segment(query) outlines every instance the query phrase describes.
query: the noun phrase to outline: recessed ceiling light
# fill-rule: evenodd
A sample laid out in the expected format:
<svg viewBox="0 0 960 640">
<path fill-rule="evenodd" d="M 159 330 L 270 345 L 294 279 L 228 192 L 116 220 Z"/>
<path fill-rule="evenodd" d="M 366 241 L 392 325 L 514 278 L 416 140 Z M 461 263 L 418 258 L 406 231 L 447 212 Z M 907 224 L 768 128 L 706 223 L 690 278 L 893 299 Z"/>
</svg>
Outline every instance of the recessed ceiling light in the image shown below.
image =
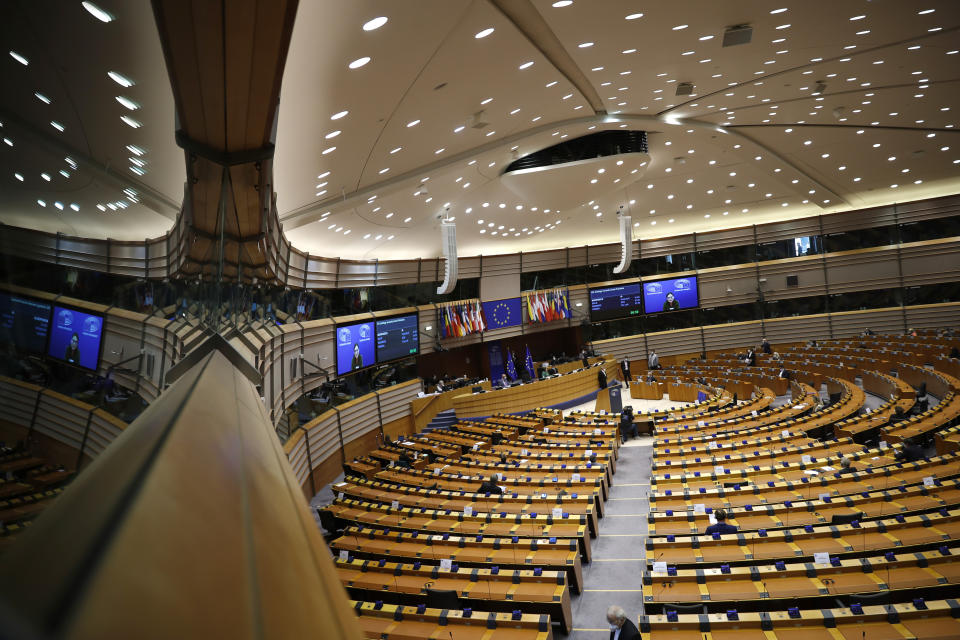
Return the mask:
<svg viewBox="0 0 960 640">
<path fill-rule="evenodd" d="M 381 175 L 382 175 L 386 173 L 391 169 L 388 168 L 384 168 L 377 172 Z"/>
<path fill-rule="evenodd" d="M 936 10 L 934 9 L 927 9 L 919 11 L 918 10 L 918 15 L 925 15 L 931 13 L 932 13 Z"/>
<path fill-rule="evenodd" d="M 789 9 L 786 8 L 778 8 L 780 9 L 771 10 L 770 13 L 773 14 L 777 14 L 785 12 Z"/>
<path fill-rule="evenodd" d="M 594 45 L 594 43 L 592 42 L 583 42 L 578 45 L 579 48 L 588 48 Z"/>
<path fill-rule="evenodd" d="M 440 148 L 435 151 L 435 154 L 439 154 L 445 151 L 445 148 Z"/>
<path fill-rule="evenodd" d="M 494 28 L 487 28 L 475 34 L 475 39 L 480 39 L 484 38 L 488 36 L 494 32 Z"/>
<path fill-rule="evenodd" d="M 87 1 L 83 1 L 81 4 L 89 13 L 102 22 L 108 23 L 114 20 L 114 16 L 91 2 Z"/>
<path fill-rule="evenodd" d="M 22 182 L 24 181 L 24 177 L 20 174 L 18 173 L 14 173 L 15 178 L 19 181 Z"/>
<path fill-rule="evenodd" d="M 325 135 L 325 139 L 331 139 L 337 137 L 342 132 L 339 130 L 335 130 Z"/>
<path fill-rule="evenodd" d="M 70 206 L 71 209 L 76 212 L 79 212 L 80 209 L 78 204 L 74 203 L 71 203 Z"/>
<path fill-rule="evenodd" d="M 701 41 L 706 41 L 714 38 L 714 36 L 712 35 L 707 35 L 697 38 Z"/>
<path fill-rule="evenodd" d="M 533 61 L 529 61 L 522 64 L 518 67 L 521 71 L 522 70 L 526 69 L 530 67 L 535 63 Z"/>
<path fill-rule="evenodd" d="M 140 108 L 139 104 L 123 96 L 117 96 L 116 99 L 120 104 L 129 110 L 133 111 Z"/>
<path fill-rule="evenodd" d="M 127 88 L 135 84 L 133 81 L 119 73 L 114 71 L 109 71 L 107 75 L 115 82 L 121 86 Z"/>
<path fill-rule="evenodd" d="M 626 20 L 633 20 L 641 18 L 645 14 L 641 13 L 634 13 L 626 16 L 625 17 Z"/>
<path fill-rule="evenodd" d="M 332 120 L 337 120 L 342 118 L 350 112 L 346 110 L 333 114 L 330 118 Z"/>
<path fill-rule="evenodd" d="M 490 103 L 491 101 L 492 103 L 493 98 L 486 98 L 480 102 L 481 105 L 485 105 Z"/>
<path fill-rule="evenodd" d="M 672 27 L 672 30 L 682 30 L 687 28 L 689 26 L 686 24 L 683 24 L 679 25 Z"/>
<path fill-rule="evenodd" d="M 142 168 L 134 166 L 130 166 L 129 170 L 134 173 L 141 176 L 145 174 L 145 172 Z"/>
<path fill-rule="evenodd" d="M 377 17 L 365 23 L 362 28 L 365 31 L 372 31 L 377 29 L 384 25 L 388 20 L 388 18 L 381 16 L 382 17 Z"/>
<path fill-rule="evenodd" d="M 121 120 L 129 126 L 133 128 L 139 128 L 143 125 L 138 121 L 125 115 L 121 116 Z"/>
<path fill-rule="evenodd" d="M 51 121 L 50 124 L 51 126 L 60 132 L 62 132 L 65 130 L 64 125 L 56 121 Z"/>
<path fill-rule="evenodd" d="M 784 24 L 776 27 L 777 30 L 781 30 L 786 29 L 791 27 L 791 24 Z"/>
<path fill-rule="evenodd" d="M 409 122 L 405 125 L 409 128 L 417 125 L 421 122 L 420 121 L 419 119 L 416 119 Z"/>
<path fill-rule="evenodd" d="M 61 202 L 57 201 L 55 203 L 54 201 L 54 205 L 58 210 L 62 210 L 64 209 L 64 205 Z"/>
<path fill-rule="evenodd" d="M 326 155 L 336 150 L 336 146 L 332 146 L 322 151 L 322 155 Z"/>
<path fill-rule="evenodd" d="M 322 179 L 330 175 L 331 171 L 327 171 L 317 176 L 318 179 Z"/>
<path fill-rule="evenodd" d="M 557 0 L 551 5 L 555 8 L 559 8 L 566 7 L 571 5 L 573 0 Z"/>
<path fill-rule="evenodd" d="M 38 92 L 35 92 L 35 97 L 46 104 L 51 104 L 51 99 L 43 94 Z"/>
<path fill-rule="evenodd" d="M 851 21 L 858 21 L 863 19 L 867 16 L 863 15 L 858 15 L 850 18 L 848 19 Z"/>
<path fill-rule="evenodd" d="M 350 69 L 356 69 L 364 66 L 371 61 L 371 57 L 365 56 L 352 61 L 348 65 Z"/>
<path fill-rule="evenodd" d="M 9 53 L 11 57 L 25 66 L 29 65 L 29 60 L 20 54 L 10 49 Z"/>
</svg>

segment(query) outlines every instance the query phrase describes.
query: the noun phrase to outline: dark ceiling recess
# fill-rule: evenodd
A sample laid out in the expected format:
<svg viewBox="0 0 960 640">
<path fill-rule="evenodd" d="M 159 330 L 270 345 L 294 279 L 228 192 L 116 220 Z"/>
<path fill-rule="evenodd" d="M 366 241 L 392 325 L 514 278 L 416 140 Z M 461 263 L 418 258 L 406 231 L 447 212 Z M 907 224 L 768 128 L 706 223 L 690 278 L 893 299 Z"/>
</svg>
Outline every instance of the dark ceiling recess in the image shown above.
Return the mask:
<svg viewBox="0 0 960 640">
<path fill-rule="evenodd" d="M 645 131 L 602 131 L 566 141 L 520 158 L 509 165 L 504 173 L 525 169 L 537 168 L 614 155 L 630 153 L 648 153 L 647 135 Z"/>
</svg>

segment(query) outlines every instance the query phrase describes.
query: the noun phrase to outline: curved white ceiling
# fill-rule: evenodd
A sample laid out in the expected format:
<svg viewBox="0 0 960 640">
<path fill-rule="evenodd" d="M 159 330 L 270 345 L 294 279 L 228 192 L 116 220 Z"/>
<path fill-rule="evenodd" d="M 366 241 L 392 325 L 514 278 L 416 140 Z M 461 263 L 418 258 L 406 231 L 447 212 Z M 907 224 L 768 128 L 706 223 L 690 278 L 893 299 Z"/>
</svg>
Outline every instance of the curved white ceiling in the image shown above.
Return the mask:
<svg viewBox="0 0 960 640">
<path fill-rule="evenodd" d="M 315 0 L 300 3 L 283 81 L 275 162 L 275 186 L 281 218 L 294 245 L 313 253 L 348 258 L 409 258 L 439 254 L 438 215 L 447 203 L 457 220 L 460 255 L 500 253 L 618 241 L 613 215 L 621 204 L 632 212 L 637 238 L 724 228 L 960 192 L 958 35 L 960 3 L 949 0 L 881 3 L 857 0 L 830 3 L 692 0 L 684 3 L 578 0 L 559 8 L 550 0 L 531 0 L 543 23 L 517 26 L 488 0 L 420 0 L 416 2 Z M 31 58 L 28 67 L 1 51 L 0 129 L 16 146 L 0 145 L 0 221 L 91 236 L 144 238 L 168 229 L 172 209 L 182 201 L 183 155 L 173 142 L 173 102 L 149 3 L 97 2 L 117 19 L 102 24 L 75 2 L 4 2 L 4 46 Z M 520 195 L 500 181 L 500 172 L 517 157 L 586 134 L 617 127 L 649 131 L 650 160 L 641 179 L 616 183 L 614 172 L 574 178 L 547 203 L 530 191 Z M 550 30 L 602 100 L 607 114 L 594 112 L 586 98 L 551 63 L 542 28 Z M 738 23 L 754 27 L 751 44 L 722 48 L 723 29 Z M 95 204 L 124 200 L 122 186 L 137 188 L 141 202 L 119 212 L 100 213 Z M 58 177 L 64 161 L 58 142 L 89 159 L 89 166 Z M 132 174 L 128 143 L 146 149 L 146 175 Z M 117 69 L 137 82 L 125 90 L 106 76 Z M 68 205 L 65 213 L 37 205 L 37 199 Z M 693 83 L 693 96 L 675 96 L 678 83 Z M 141 108 L 129 112 L 116 97 L 133 99 Z M 126 114 L 144 125 L 134 130 L 119 119 Z M 388 21 L 366 32 L 363 25 L 379 16 Z M 50 106 L 33 97 L 37 90 L 51 95 Z M 62 133 L 50 127 L 54 118 L 66 126 Z"/>
</svg>

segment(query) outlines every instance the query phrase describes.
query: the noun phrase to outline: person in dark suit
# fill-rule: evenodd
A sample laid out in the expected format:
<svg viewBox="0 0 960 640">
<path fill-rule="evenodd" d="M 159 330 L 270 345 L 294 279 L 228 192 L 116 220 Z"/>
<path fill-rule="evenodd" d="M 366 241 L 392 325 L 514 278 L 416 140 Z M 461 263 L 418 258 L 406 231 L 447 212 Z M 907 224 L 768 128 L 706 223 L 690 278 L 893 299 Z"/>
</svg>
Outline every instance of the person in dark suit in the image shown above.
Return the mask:
<svg viewBox="0 0 960 640">
<path fill-rule="evenodd" d="M 499 486 L 495 484 L 496 476 L 492 475 L 479 486 L 478 493 L 501 494 L 504 492 Z"/>
<path fill-rule="evenodd" d="M 745 363 L 749 366 L 756 366 L 756 353 L 752 348 L 748 350 L 745 359 Z"/>
<path fill-rule="evenodd" d="M 716 523 L 708 526 L 705 532 L 706 535 L 711 535 L 717 533 L 722 535 L 735 533 L 738 531 L 737 527 L 726 523 L 727 514 L 723 509 L 719 509 L 714 512 Z"/>
<path fill-rule="evenodd" d="M 606 617 L 610 627 L 610 640 L 640 640 L 641 636 L 636 626 L 627 616 L 622 607 L 616 605 L 612 605 L 608 608 Z"/>
<path fill-rule="evenodd" d="M 598 385 L 600 389 L 605 389 L 607 386 L 607 377 L 605 372 L 602 367 L 598 369 L 597 380 L 598 378 Z"/>
<path fill-rule="evenodd" d="M 627 387 L 629 387 L 630 379 L 630 363 L 629 359 L 624 358 L 620 363 L 621 369 L 623 376 L 624 381 Z"/>
<path fill-rule="evenodd" d="M 762 353 L 769 355 L 773 352 L 770 344 L 764 336 L 762 339 L 761 346 Z"/>
<path fill-rule="evenodd" d="M 355 370 L 363 368 L 363 360 L 358 343 L 355 343 L 353 351 L 354 353 L 351 364 L 351 370 Z"/>
</svg>

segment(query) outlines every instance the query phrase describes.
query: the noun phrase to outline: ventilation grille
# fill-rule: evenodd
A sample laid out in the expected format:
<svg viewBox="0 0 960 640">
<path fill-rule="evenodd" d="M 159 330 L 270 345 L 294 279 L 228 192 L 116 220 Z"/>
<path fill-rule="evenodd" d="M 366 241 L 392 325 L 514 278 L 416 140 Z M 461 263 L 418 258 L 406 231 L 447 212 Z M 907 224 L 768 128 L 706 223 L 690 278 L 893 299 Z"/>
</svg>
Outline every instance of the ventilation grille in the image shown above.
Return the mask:
<svg viewBox="0 0 960 640">
<path fill-rule="evenodd" d="M 752 27 L 748 25 L 738 25 L 730 27 L 725 30 L 723 38 L 722 46 L 727 47 L 748 44 L 752 41 Z"/>
</svg>

